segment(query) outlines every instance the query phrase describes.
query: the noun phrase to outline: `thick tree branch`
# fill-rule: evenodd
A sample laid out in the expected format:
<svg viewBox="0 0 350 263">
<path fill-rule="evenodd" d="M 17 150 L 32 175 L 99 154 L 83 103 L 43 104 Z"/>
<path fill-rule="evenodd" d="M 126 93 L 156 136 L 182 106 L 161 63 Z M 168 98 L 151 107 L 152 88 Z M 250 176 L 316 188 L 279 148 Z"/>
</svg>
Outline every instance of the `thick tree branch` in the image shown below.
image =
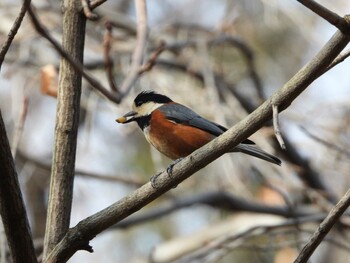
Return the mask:
<svg viewBox="0 0 350 263">
<path fill-rule="evenodd" d="M 44 260 L 52 249 L 62 238 L 66 233 L 69 228 L 73 190 L 75 160 L 79 120 L 81 89 L 82 76 L 70 62 L 63 57 L 60 64 L 60 74 L 58 90 L 54 147 L 53 156 L 50 187 L 47 218 L 44 245 Z M 64 50 L 69 53 L 74 60 L 83 65 L 86 18 L 81 12 L 81 2 L 77 1 L 65 0 L 63 3 L 63 30 L 62 41 Z"/>
<path fill-rule="evenodd" d="M 9 49 L 14 38 L 17 33 L 19 28 L 20 28 L 22 22 L 27 10 L 28 10 L 29 6 L 30 6 L 31 0 L 24 0 L 19 14 L 14 23 L 8 35 L 8 37 L 5 42 L 1 48 L 0 55 L 0 70 L 1 72 L 1 67 L 7 52 Z"/>
<path fill-rule="evenodd" d="M 258 130 L 265 122 L 271 119 L 272 115 L 272 105 L 275 104 L 279 105 L 280 112 L 287 108 L 320 74 L 334 59 L 350 41 L 349 37 L 338 31 L 328 42 L 316 56 L 306 65 L 290 80 L 269 99 L 264 102 L 260 107 L 225 133 L 194 152 L 175 165 L 171 177 L 165 171 L 158 175 L 155 182 L 156 188 L 154 188 L 150 182 L 103 210 L 83 220 L 76 226 L 69 230 L 67 234 L 53 250 L 46 262 L 60 262 L 68 259 L 79 249 L 89 246 L 89 241 L 102 231 L 137 211 L 152 201 L 216 159 Z"/>
<path fill-rule="evenodd" d="M 4 123 L 0 112 L 0 165 L 1 169 L 0 178 L 0 211 L 13 262 L 17 263 L 24 262 L 37 262 L 30 229 L 24 204 L 16 172 L 13 158 L 12 158 L 10 146 L 7 137 Z"/>
</svg>

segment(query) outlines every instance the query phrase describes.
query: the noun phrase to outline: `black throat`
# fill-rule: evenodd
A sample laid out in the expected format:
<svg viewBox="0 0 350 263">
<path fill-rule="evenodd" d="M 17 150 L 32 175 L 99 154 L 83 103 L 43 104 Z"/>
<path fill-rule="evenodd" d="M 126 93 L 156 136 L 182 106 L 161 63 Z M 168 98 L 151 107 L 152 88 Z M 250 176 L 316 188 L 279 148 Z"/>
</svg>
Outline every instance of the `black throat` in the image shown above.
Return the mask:
<svg viewBox="0 0 350 263">
<path fill-rule="evenodd" d="M 151 115 L 146 115 L 148 116 L 143 116 L 135 119 L 135 120 L 140 128 L 143 130 L 150 125 Z"/>
</svg>

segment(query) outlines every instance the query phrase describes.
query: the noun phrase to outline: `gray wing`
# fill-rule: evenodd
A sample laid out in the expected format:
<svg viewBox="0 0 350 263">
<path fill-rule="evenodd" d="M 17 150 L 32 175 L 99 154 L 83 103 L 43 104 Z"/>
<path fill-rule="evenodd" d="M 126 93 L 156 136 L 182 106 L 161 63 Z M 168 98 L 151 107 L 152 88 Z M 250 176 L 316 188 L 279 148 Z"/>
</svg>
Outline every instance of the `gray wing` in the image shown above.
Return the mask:
<svg viewBox="0 0 350 263">
<path fill-rule="evenodd" d="M 177 104 L 167 104 L 158 108 L 168 119 L 177 123 L 194 127 L 205 131 L 216 136 L 220 135 L 228 129 L 220 125 L 210 121 L 202 117 L 189 108 L 185 106 Z"/>
</svg>

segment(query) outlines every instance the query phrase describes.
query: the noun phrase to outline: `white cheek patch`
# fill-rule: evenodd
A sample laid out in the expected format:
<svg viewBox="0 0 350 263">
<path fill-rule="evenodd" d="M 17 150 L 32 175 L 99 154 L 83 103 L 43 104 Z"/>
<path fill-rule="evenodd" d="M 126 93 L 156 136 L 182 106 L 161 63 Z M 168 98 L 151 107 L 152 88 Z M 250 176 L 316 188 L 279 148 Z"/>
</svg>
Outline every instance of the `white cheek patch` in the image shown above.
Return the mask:
<svg viewBox="0 0 350 263">
<path fill-rule="evenodd" d="M 163 105 L 158 103 L 148 102 L 148 103 L 143 104 L 135 111 L 138 112 L 139 117 L 140 116 L 146 116 L 150 114 L 155 110 Z"/>
</svg>

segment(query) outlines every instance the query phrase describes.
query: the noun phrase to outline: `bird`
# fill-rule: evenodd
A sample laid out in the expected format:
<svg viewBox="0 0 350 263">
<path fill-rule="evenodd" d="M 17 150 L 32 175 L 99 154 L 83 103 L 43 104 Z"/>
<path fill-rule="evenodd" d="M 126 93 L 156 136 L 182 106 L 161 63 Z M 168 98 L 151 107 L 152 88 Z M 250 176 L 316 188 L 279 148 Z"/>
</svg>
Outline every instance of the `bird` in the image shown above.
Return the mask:
<svg viewBox="0 0 350 263">
<path fill-rule="evenodd" d="M 151 90 L 147 90 L 139 93 L 133 101 L 132 110 L 121 117 L 115 120 L 119 123 L 124 124 L 132 122 L 136 122 L 143 132 L 148 142 L 164 155 L 173 160 L 181 159 L 189 155 L 196 150 L 222 134 L 228 129 L 223 126 L 211 121 L 201 116 L 189 108 L 179 103 L 175 102 L 167 96 L 163 95 Z M 277 165 L 281 165 L 281 160 L 275 156 L 264 151 L 257 147 L 253 141 L 246 139 L 229 152 L 239 152 L 253 156 Z"/>
</svg>

